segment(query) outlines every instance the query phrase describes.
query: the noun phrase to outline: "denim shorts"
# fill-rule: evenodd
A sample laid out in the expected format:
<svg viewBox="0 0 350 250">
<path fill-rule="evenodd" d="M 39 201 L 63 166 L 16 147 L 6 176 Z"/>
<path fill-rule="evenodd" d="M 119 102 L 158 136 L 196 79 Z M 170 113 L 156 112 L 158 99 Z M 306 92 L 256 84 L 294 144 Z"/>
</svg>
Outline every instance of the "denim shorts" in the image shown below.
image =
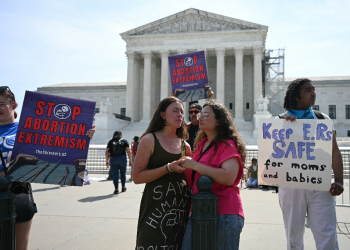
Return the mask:
<svg viewBox="0 0 350 250">
<path fill-rule="evenodd" d="M 240 234 L 242 231 L 244 224 L 244 219 L 242 216 L 234 214 L 218 214 L 218 250 L 238 250 L 239 248 Z M 184 236 L 182 244 L 182 250 L 191 250 L 191 237 L 192 219 L 190 216 L 189 218 Z"/>
</svg>

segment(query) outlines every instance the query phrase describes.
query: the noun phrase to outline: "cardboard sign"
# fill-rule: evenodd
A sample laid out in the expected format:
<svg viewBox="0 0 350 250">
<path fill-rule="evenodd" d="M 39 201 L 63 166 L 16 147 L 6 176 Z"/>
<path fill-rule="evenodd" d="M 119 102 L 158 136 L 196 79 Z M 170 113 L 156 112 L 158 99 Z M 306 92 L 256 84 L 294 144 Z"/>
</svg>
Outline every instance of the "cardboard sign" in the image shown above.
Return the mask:
<svg viewBox="0 0 350 250">
<path fill-rule="evenodd" d="M 8 172 L 13 180 L 23 180 L 31 182 L 36 182 L 54 184 L 82 185 L 90 139 L 85 135 L 92 126 L 95 106 L 95 102 L 87 101 L 33 92 L 26 91 L 12 155 L 12 160 Z"/>
<path fill-rule="evenodd" d="M 287 121 L 283 119 L 264 119 L 259 122 L 258 155 L 258 181 L 260 185 L 267 185 L 315 190 L 328 191 L 331 185 L 332 153 L 332 120 L 326 120 L 298 119 L 294 122 Z"/>
<path fill-rule="evenodd" d="M 205 99 L 210 97 L 207 92 L 209 88 L 207 70 L 204 51 L 199 51 L 197 52 L 189 53 L 180 55 L 170 56 L 169 59 L 170 76 L 171 76 L 172 91 L 176 97 L 185 102 L 196 101 L 200 99 Z"/>
</svg>

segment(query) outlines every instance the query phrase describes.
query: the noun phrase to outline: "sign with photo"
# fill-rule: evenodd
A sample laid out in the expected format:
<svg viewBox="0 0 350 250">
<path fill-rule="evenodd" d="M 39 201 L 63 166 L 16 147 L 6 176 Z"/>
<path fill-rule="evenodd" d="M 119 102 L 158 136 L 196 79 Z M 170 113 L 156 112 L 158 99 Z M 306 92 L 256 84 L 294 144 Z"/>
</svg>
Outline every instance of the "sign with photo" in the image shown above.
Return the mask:
<svg viewBox="0 0 350 250">
<path fill-rule="evenodd" d="M 52 95 L 34 92 L 26 91 L 22 110 L 8 172 L 12 179 L 37 183 L 41 183 L 67 185 L 73 185 L 82 186 L 87 156 L 90 140 L 86 133 L 92 126 L 95 106 L 95 102 L 88 101 Z"/>
<path fill-rule="evenodd" d="M 201 99 L 205 99 L 209 98 L 208 89 L 209 91 L 208 77 L 205 57 L 204 50 L 196 52 L 172 56 L 169 57 L 169 63 L 172 91 L 175 96 L 184 102 L 196 101 Z"/>
</svg>

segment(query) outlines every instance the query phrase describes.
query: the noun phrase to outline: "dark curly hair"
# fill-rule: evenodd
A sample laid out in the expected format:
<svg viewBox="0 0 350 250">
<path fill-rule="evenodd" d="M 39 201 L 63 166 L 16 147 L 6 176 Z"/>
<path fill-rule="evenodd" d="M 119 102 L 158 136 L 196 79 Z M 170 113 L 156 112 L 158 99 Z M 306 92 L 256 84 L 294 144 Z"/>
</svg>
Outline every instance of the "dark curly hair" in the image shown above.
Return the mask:
<svg viewBox="0 0 350 250">
<path fill-rule="evenodd" d="M 291 82 L 287 88 L 286 94 L 284 99 L 283 108 L 286 110 L 295 109 L 297 106 L 297 100 L 295 99 L 300 99 L 300 92 L 301 86 L 307 83 L 311 82 L 311 80 L 306 78 L 298 78 Z"/>
<path fill-rule="evenodd" d="M 227 140 L 232 139 L 235 143 L 238 149 L 238 151 L 241 157 L 241 161 L 244 166 L 246 155 L 246 151 L 245 146 L 241 137 L 238 131 L 231 115 L 228 110 L 224 105 L 220 103 L 215 100 L 208 100 L 203 107 L 209 106 L 213 111 L 215 115 L 215 119 L 219 122 L 216 131 L 216 137 L 214 140 L 215 145 L 214 150 L 214 155 L 215 155 L 218 147 L 216 142 L 225 142 L 228 146 Z M 194 143 L 194 153 L 198 148 L 198 143 L 203 139 L 207 137 L 206 133 L 200 129 Z"/>
<path fill-rule="evenodd" d="M 158 105 L 155 111 L 148 127 L 146 131 L 142 134 L 141 138 L 146 134 L 162 130 L 166 125 L 164 120 L 161 116 L 161 112 L 165 112 L 169 105 L 176 102 L 180 103 L 183 107 L 183 102 L 177 98 L 173 96 L 169 96 L 169 97 L 164 98 Z M 176 134 L 179 138 L 187 140 L 188 138 L 187 128 L 184 119 L 182 121 L 181 127 L 177 128 L 176 133 Z"/>
</svg>

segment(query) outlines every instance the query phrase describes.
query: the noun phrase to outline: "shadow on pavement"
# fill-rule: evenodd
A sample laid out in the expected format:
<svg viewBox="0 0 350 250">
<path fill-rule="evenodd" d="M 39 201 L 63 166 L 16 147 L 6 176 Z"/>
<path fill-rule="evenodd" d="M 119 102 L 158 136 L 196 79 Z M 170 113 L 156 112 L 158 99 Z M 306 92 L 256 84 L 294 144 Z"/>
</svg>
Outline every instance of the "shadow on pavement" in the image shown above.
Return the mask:
<svg viewBox="0 0 350 250">
<path fill-rule="evenodd" d="M 337 227 L 338 231 L 337 229 L 338 233 L 337 231 L 338 234 L 343 234 L 347 236 L 349 238 L 348 234 L 349 236 L 350 234 L 350 223 L 342 222 L 337 222 Z"/>
<path fill-rule="evenodd" d="M 48 191 L 56 189 L 59 189 L 61 187 L 51 187 L 53 188 L 49 188 L 39 189 L 33 190 L 33 193 L 38 192 Z"/>
<path fill-rule="evenodd" d="M 80 202 L 93 202 L 107 199 L 112 198 L 116 195 L 110 194 L 107 195 L 101 196 L 89 197 L 78 200 Z"/>
</svg>

